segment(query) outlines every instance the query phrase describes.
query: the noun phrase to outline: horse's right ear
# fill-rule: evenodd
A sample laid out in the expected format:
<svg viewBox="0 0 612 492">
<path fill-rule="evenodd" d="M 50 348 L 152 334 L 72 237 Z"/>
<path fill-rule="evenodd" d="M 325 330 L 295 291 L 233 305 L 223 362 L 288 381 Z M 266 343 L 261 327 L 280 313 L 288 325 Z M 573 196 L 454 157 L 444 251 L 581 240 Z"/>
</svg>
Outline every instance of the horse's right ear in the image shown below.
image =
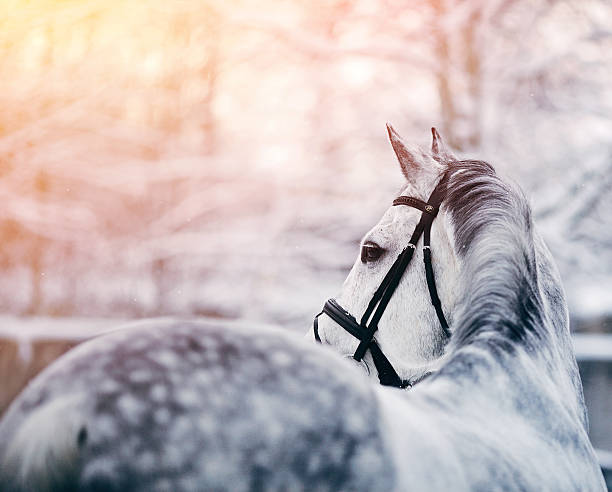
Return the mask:
<svg viewBox="0 0 612 492">
<path fill-rule="evenodd" d="M 404 142 L 402 138 L 391 125 L 387 123 L 387 130 L 391 144 L 400 164 L 402 172 L 408 180 L 414 180 L 416 175 L 424 168 L 427 157 L 417 146 L 410 146 Z"/>
<path fill-rule="evenodd" d="M 432 137 L 432 157 L 439 162 L 446 162 L 456 160 L 456 157 L 448 149 L 439 133 L 435 127 L 431 127 Z"/>
</svg>

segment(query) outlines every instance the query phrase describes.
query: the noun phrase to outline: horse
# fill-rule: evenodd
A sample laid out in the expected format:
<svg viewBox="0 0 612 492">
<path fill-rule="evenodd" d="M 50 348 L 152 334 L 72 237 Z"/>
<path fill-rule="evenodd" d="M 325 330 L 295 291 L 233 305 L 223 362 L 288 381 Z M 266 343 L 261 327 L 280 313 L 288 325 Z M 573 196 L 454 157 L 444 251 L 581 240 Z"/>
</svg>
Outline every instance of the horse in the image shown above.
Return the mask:
<svg viewBox="0 0 612 492">
<path fill-rule="evenodd" d="M 435 129 L 431 152 L 407 145 L 390 126 L 389 135 L 406 181 L 399 198 L 362 242 L 360 254 L 337 299 L 327 304 L 308 337 L 322 342 L 296 338 L 278 329 L 252 329 L 212 321 L 182 320 L 146 321 L 82 343 L 39 374 L 13 402 L 0 423 L 0 491 L 236 491 L 585 490 L 606 490 L 587 432 L 587 419 L 579 376 L 569 336 L 567 308 L 560 279 L 550 254 L 534 227 L 528 202 L 519 190 L 503 181 L 486 161 L 458 160 L 447 151 Z M 411 243 L 406 247 L 406 234 L 414 228 L 413 238 L 431 241 L 423 254 Z M 422 255 L 430 257 L 424 272 L 408 263 Z M 361 326 L 350 313 L 372 313 Z"/>
</svg>

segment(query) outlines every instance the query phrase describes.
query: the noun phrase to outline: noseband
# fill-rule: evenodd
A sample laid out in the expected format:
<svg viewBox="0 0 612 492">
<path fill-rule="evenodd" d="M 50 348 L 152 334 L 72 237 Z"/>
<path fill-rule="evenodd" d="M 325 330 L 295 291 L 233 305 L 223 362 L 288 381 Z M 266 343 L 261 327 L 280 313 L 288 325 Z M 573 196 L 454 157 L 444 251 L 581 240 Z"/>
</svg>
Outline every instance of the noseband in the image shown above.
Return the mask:
<svg viewBox="0 0 612 492">
<path fill-rule="evenodd" d="M 349 312 L 344 309 L 332 298 L 326 301 L 322 311 L 314 319 L 314 334 L 317 341 L 321 342 L 318 330 L 318 316 L 325 314 L 360 341 L 353 357 L 356 361 L 361 361 L 368 349 L 370 351 L 382 385 L 404 388 L 412 386 L 409 381 L 401 379 L 381 349 L 374 337 L 379 322 L 388 304 L 411 260 L 421 235 L 423 235 L 423 251 L 426 279 L 431 300 L 442 328 L 447 337 L 450 337 L 449 327 L 444 315 L 438 295 L 431 260 L 430 237 L 432 223 L 446 194 L 447 175 L 445 173 L 426 203 L 415 197 L 401 196 L 393 201 L 393 206 L 404 205 L 419 209 L 422 214 L 408 244 L 395 261 L 371 299 L 359 324 Z"/>
</svg>

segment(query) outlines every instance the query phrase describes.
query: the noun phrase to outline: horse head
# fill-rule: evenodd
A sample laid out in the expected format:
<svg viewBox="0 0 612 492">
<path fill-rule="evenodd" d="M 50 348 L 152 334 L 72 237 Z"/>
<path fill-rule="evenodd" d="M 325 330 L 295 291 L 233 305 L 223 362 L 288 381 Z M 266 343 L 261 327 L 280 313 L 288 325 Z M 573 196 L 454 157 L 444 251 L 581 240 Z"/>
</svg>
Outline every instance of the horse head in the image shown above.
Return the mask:
<svg viewBox="0 0 612 492">
<path fill-rule="evenodd" d="M 362 239 L 359 254 L 338 296 L 327 303 L 322 315 L 316 319 L 314 336 L 342 353 L 357 360 L 371 377 L 381 379 L 381 370 L 375 356 L 379 351 L 383 354 L 402 383 L 386 382 L 392 385 L 411 385 L 432 371 L 442 361 L 445 347 L 451 331 L 458 299 L 459 265 L 453 238 L 453 224 L 444 202 L 445 188 L 444 179 L 456 160 L 433 127 L 431 151 L 427 152 L 405 142 L 391 126 L 387 125 L 389 137 L 406 181 L 398 198 L 381 219 Z M 399 281 L 387 305 L 382 308 L 380 319 L 374 328 L 373 341 L 376 345 L 359 356 L 359 346 L 368 343 L 357 333 L 361 328 L 352 322 L 354 329 L 349 326 L 342 326 L 342 317 L 363 316 L 360 325 L 366 337 L 368 312 L 372 315 L 385 284 L 405 253 L 411 254 L 410 263 L 404 271 L 396 275 Z M 427 239 L 427 232 L 412 245 L 409 241 L 415 237 L 414 232 L 424 219 L 430 219 L 431 241 Z M 427 279 L 427 271 L 423 266 L 425 254 L 430 254 L 433 279 Z M 437 312 L 431 302 L 437 296 L 441 302 Z M 435 216 L 428 215 L 427 207 L 436 207 Z M 340 313 L 340 319 L 334 316 L 334 309 Z M 427 205 L 433 199 L 441 203 Z M 408 245 L 413 251 L 405 251 Z M 435 199 L 431 190 L 438 194 Z"/>
</svg>

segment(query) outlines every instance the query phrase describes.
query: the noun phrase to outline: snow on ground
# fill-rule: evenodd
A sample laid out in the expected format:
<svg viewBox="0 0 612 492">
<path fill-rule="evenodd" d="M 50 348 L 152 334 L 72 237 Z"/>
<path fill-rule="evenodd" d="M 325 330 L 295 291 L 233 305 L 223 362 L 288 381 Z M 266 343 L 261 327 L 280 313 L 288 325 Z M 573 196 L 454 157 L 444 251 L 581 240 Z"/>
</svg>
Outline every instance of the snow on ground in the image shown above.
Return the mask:
<svg viewBox="0 0 612 492">
<path fill-rule="evenodd" d="M 574 348 L 576 357 L 579 361 L 604 361 L 612 364 L 612 335 L 608 334 L 586 334 L 578 333 L 573 335 Z"/>
</svg>

